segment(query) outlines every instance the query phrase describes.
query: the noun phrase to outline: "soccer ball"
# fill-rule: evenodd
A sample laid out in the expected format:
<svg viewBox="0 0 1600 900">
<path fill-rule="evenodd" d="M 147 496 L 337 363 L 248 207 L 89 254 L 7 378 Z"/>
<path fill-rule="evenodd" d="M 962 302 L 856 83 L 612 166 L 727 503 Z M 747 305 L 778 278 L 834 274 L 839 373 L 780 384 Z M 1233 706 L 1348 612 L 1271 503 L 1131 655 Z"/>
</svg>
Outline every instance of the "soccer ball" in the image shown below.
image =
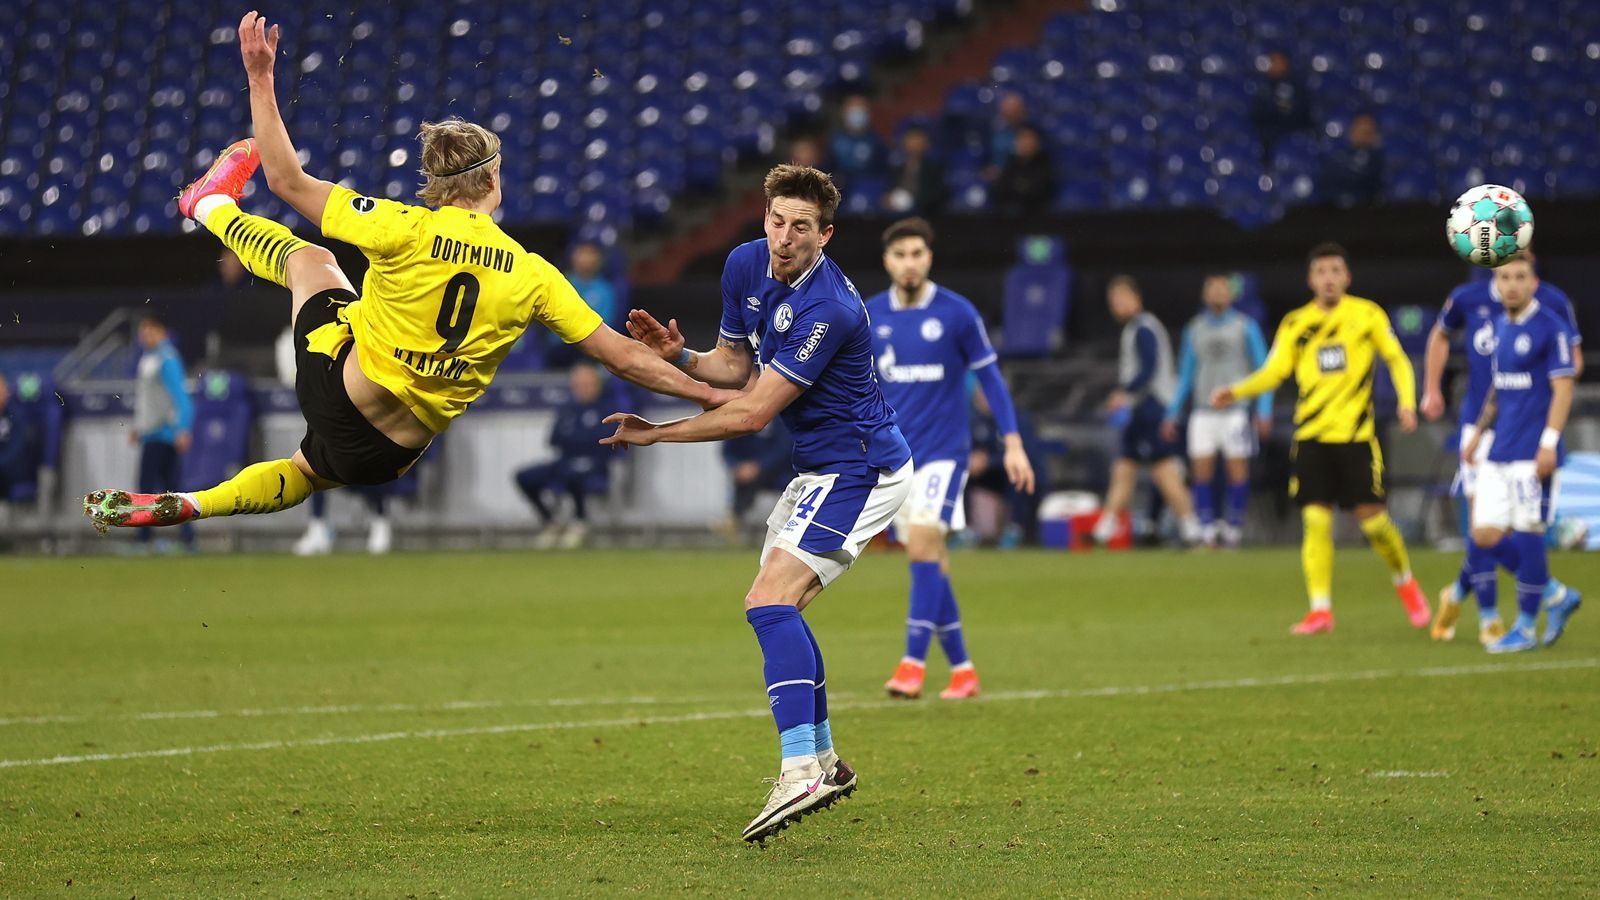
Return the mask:
<svg viewBox="0 0 1600 900">
<path fill-rule="evenodd" d="M 1452 248 L 1462 259 L 1479 266 L 1491 268 L 1497 267 L 1517 257 L 1528 248 L 1534 229 L 1533 215 L 1524 198 L 1514 190 L 1500 185 L 1484 184 L 1470 189 L 1457 198 L 1447 220 L 1447 236 Z"/>
</svg>

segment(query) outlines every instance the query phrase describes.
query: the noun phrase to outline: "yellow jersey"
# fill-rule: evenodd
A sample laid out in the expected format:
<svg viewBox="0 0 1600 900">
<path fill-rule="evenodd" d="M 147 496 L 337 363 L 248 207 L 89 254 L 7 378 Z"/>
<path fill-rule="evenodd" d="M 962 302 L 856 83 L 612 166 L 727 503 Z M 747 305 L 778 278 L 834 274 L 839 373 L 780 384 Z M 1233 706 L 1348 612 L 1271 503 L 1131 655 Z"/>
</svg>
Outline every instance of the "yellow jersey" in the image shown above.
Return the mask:
<svg viewBox="0 0 1600 900">
<path fill-rule="evenodd" d="M 321 223 L 324 235 L 359 247 L 370 262 L 359 298 L 339 314 L 355 341 L 359 364 L 367 377 L 402 400 L 425 426 L 437 434 L 484 392 L 501 361 L 533 320 L 543 324 L 568 344 L 586 339 L 603 324 L 555 266 L 508 237 L 488 216 L 449 205 L 437 210 L 364 196 L 337 185 L 329 197 Z"/>
<path fill-rule="evenodd" d="M 1314 301 L 1289 313 L 1280 324 L 1266 362 L 1261 368 L 1231 387 L 1236 396 L 1247 397 L 1272 391 L 1292 374 L 1300 390 L 1295 412 L 1295 440 L 1334 443 L 1367 442 L 1375 437 L 1372 394 L 1376 357 L 1381 357 L 1388 368 L 1402 408 L 1416 408 L 1415 378 L 1412 366 L 1393 333 L 1388 316 L 1376 302 L 1346 294 L 1327 311 Z"/>
</svg>

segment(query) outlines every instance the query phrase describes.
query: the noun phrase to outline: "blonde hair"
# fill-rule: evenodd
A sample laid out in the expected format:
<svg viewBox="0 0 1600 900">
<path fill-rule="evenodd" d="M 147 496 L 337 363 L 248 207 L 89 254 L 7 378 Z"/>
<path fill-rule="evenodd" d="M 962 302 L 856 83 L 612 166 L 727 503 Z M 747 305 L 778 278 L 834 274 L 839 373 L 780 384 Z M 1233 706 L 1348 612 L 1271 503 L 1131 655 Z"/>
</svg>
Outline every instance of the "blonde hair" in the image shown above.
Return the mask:
<svg viewBox="0 0 1600 900">
<path fill-rule="evenodd" d="M 416 196 L 429 206 L 438 207 L 458 201 L 476 201 L 488 196 L 499 168 L 498 157 L 502 141 L 495 134 L 480 126 L 457 117 L 453 117 L 437 123 L 424 122 L 418 135 L 421 146 L 421 174 L 426 178 Z"/>
</svg>

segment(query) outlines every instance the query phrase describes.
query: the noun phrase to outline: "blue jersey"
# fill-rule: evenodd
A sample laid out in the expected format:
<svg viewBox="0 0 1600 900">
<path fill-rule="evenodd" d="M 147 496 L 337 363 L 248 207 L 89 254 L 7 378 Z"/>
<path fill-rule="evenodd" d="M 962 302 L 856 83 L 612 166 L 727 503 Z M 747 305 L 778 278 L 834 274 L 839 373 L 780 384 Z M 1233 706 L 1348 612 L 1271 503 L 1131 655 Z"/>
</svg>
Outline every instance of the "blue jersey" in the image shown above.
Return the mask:
<svg viewBox="0 0 1600 900">
<path fill-rule="evenodd" d="M 1478 419 L 1492 379 L 1492 359 L 1495 348 L 1495 319 L 1502 314 L 1502 301 L 1491 280 L 1462 284 L 1452 291 L 1438 317 L 1437 326 L 1448 334 L 1464 332 L 1467 363 L 1467 386 L 1461 402 L 1458 421 L 1462 425 L 1474 424 Z M 1533 297 L 1543 307 L 1558 315 L 1567 324 L 1573 346 L 1582 343 L 1569 299 L 1562 289 L 1541 281 Z"/>
<path fill-rule="evenodd" d="M 722 279 L 723 311 L 719 334 L 727 340 L 749 340 L 760 367 L 771 367 L 805 391 L 780 414 L 794 439 L 793 464 L 799 473 L 865 473 L 869 470 L 896 470 L 911 459 L 910 451 L 876 379 L 869 321 L 866 309 L 853 284 L 825 254 L 792 287 L 772 277 L 766 241 L 756 240 L 737 247 L 728 257 Z"/>
<path fill-rule="evenodd" d="M 927 281 L 914 305 L 897 309 L 888 290 L 866 301 L 873 328 L 873 343 L 882 389 L 894 411 L 918 465 L 944 459 L 966 460 L 970 450 L 969 401 L 965 384 L 967 372 L 994 364 L 997 360 L 979 313 L 965 297 Z"/>
<path fill-rule="evenodd" d="M 1571 335 L 1564 316 L 1534 300 L 1515 321 L 1503 313 L 1496 318 L 1492 359 L 1492 377 L 1497 405 L 1494 440 L 1487 458 L 1495 462 L 1527 461 L 1536 457 L 1552 398 L 1551 379 L 1574 376 Z"/>
</svg>

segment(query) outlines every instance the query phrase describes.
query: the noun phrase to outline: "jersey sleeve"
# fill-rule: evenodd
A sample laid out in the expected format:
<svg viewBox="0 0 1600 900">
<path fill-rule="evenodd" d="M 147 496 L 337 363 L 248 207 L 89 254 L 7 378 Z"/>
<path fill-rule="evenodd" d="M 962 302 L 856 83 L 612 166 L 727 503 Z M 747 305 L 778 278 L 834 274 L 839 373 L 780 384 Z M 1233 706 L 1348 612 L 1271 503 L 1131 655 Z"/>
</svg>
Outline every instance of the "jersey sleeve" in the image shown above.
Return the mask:
<svg viewBox="0 0 1600 900">
<path fill-rule="evenodd" d="M 419 216 L 418 211 L 403 203 L 360 195 L 345 187 L 336 185 L 331 192 L 323 213 L 321 225 L 324 235 L 358 247 L 370 257 L 381 258 L 393 254 L 408 244 Z"/>
<path fill-rule="evenodd" d="M 1166 410 L 1166 418 L 1176 420 L 1181 414 L 1184 405 L 1193 388 L 1195 376 L 1196 362 L 1192 339 L 1193 325 L 1186 325 L 1181 335 L 1177 384 Z"/>
<path fill-rule="evenodd" d="M 1385 361 L 1401 407 L 1414 410 L 1416 406 L 1416 382 L 1414 370 L 1410 360 L 1399 343 L 1386 312 L 1374 303 L 1369 314 L 1371 318 L 1370 336 L 1377 352 Z"/>
<path fill-rule="evenodd" d="M 988 337 L 985 325 L 980 315 L 975 308 L 968 305 L 963 311 L 962 325 L 957 336 L 960 351 L 969 370 L 977 370 L 997 361 L 997 356 Z"/>
<path fill-rule="evenodd" d="M 1452 292 L 1447 298 L 1436 319 L 1436 327 L 1449 334 L 1459 331 L 1466 326 L 1462 304 L 1459 303 L 1456 292 Z"/>
<path fill-rule="evenodd" d="M 1573 355 L 1573 333 L 1561 320 L 1566 317 L 1556 316 L 1557 326 L 1552 329 L 1551 339 L 1547 342 L 1546 355 L 1546 362 L 1549 378 L 1575 377 L 1576 373 Z"/>
<path fill-rule="evenodd" d="M 1559 300 L 1560 310 L 1559 317 L 1568 330 L 1569 341 L 1571 346 L 1582 345 L 1582 336 L 1578 326 L 1574 307 L 1569 297 L 1563 292 L 1552 287 L 1555 297 Z"/>
<path fill-rule="evenodd" d="M 748 338 L 742 315 L 742 283 L 740 267 L 737 263 L 735 254 L 730 254 L 725 264 L 721 278 L 722 312 L 719 328 L 719 336 L 724 339 L 736 342 L 742 342 Z"/>
<path fill-rule="evenodd" d="M 1255 396 L 1273 391 L 1294 372 L 1298 356 L 1298 334 L 1297 323 L 1300 317 L 1290 313 L 1279 326 L 1272 346 L 1263 365 L 1245 378 L 1232 386 L 1232 391 L 1236 396 L 1245 397 Z"/>
<path fill-rule="evenodd" d="M 788 379 L 804 388 L 812 386 L 849 336 L 852 314 L 842 304 L 821 302 L 813 304 L 795 314 L 792 325 L 784 335 L 780 346 L 771 359 L 771 365 Z"/>
<path fill-rule="evenodd" d="M 532 265 L 533 319 L 552 331 L 566 344 L 573 344 L 586 339 L 602 326 L 602 319 L 579 295 L 562 273 L 547 261 L 535 254 L 527 254 Z"/>
</svg>

